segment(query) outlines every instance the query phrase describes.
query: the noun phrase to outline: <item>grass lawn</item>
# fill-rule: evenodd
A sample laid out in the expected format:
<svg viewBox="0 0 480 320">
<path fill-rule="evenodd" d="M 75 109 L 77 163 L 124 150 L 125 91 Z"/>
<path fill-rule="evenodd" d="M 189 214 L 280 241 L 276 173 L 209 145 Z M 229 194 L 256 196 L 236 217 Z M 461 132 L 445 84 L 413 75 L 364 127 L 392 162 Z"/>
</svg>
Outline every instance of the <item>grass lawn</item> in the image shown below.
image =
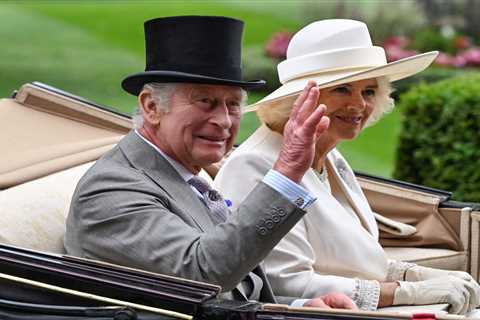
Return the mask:
<svg viewBox="0 0 480 320">
<path fill-rule="evenodd" d="M 120 90 L 119 82 L 127 75 L 144 69 L 143 20 L 161 16 L 191 14 L 204 14 L 233 16 L 246 21 L 244 46 L 261 45 L 275 32 L 281 30 L 297 30 L 303 25 L 299 8 L 290 1 L 274 3 L 275 10 L 266 10 L 265 4 L 225 0 L 221 1 L 134 1 L 23 1 L 18 3 L 6 2 L 0 4 L 0 37 L 2 44 L 0 55 L 0 97 L 7 97 L 24 82 L 40 81 L 106 105 L 113 106 L 123 111 L 131 112 L 136 104 L 136 99 Z M 374 127 L 368 129 L 355 141 L 342 144 L 340 148 L 355 169 L 377 174 L 389 176 L 393 168 L 393 156 L 399 129 L 400 112 L 395 112 Z M 243 141 L 259 124 L 254 114 L 248 114 L 243 121 L 239 141 Z M 262 95 L 253 93 L 250 102 L 258 100 Z"/>
</svg>

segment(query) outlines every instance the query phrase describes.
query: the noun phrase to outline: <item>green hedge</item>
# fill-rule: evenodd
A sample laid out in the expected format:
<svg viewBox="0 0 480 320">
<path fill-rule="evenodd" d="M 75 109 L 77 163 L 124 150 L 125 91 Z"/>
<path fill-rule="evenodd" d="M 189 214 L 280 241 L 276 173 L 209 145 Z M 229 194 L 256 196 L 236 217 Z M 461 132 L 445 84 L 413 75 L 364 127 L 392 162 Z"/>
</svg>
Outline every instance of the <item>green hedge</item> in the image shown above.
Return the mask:
<svg viewBox="0 0 480 320">
<path fill-rule="evenodd" d="M 243 51 L 243 75 L 244 79 L 252 80 L 255 79 L 261 79 L 266 80 L 267 85 L 260 90 L 266 92 L 271 92 L 280 86 L 277 73 L 277 64 L 280 62 L 267 56 L 266 57 L 264 46 L 256 45 L 258 46 L 252 46 L 246 47 Z"/>
<path fill-rule="evenodd" d="M 402 95 L 399 104 L 404 116 L 397 153 L 396 165 L 394 177 L 398 179 L 454 192 L 454 200 L 480 202 L 480 73 L 470 73 L 470 74 L 449 79 L 429 85 L 423 84 Z"/>
</svg>

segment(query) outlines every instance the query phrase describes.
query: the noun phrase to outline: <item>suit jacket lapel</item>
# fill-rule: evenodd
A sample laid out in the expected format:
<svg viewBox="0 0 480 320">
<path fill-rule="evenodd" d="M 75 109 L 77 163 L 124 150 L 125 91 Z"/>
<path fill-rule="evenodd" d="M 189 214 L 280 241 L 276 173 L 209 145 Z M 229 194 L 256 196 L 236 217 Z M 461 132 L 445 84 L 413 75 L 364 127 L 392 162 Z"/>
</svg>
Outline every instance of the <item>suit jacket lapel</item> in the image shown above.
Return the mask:
<svg viewBox="0 0 480 320">
<path fill-rule="evenodd" d="M 120 148 L 133 167 L 141 171 L 147 176 L 167 194 L 175 200 L 176 205 L 182 208 L 185 213 L 189 214 L 201 231 L 205 231 L 214 227 L 208 208 L 202 202 L 187 183 L 182 178 L 166 159 L 151 146 L 144 141 L 132 130 L 119 144 Z"/>
</svg>

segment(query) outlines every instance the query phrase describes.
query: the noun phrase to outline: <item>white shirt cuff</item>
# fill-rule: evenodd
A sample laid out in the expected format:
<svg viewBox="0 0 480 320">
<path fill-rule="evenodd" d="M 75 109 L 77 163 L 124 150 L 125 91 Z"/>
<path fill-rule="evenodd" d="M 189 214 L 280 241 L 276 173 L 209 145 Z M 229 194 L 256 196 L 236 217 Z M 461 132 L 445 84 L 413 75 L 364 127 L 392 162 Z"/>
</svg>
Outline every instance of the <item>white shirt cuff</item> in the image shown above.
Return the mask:
<svg viewBox="0 0 480 320">
<path fill-rule="evenodd" d="M 306 302 L 310 300 L 311 299 L 297 299 L 293 301 L 290 305 L 292 307 L 303 307 L 303 306 Z"/>
<path fill-rule="evenodd" d="M 298 207 L 305 210 L 317 199 L 301 186 L 282 174 L 272 169 L 264 176 L 262 181 L 277 191 L 293 203 Z"/>
</svg>

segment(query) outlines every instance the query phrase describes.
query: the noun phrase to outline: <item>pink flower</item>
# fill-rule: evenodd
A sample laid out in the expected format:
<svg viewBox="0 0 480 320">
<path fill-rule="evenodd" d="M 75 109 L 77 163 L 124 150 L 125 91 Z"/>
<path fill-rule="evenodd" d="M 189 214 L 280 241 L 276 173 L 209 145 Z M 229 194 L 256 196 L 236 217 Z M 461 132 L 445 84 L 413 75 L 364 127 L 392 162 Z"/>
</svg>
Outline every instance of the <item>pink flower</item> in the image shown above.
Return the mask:
<svg viewBox="0 0 480 320">
<path fill-rule="evenodd" d="M 404 36 L 391 36 L 384 41 L 384 48 L 391 47 L 397 47 L 402 49 L 407 47 L 409 45 L 410 41 L 410 39 Z"/>
<path fill-rule="evenodd" d="M 465 51 L 461 54 L 461 55 L 465 61 L 465 64 L 471 66 L 480 66 L 480 48 L 478 47 L 472 47 L 472 48 Z"/>
<path fill-rule="evenodd" d="M 384 49 L 386 49 L 387 58 L 388 62 L 392 62 L 398 60 L 411 56 L 418 54 L 419 53 L 415 50 L 407 50 L 397 47 L 389 47 Z"/>
<path fill-rule="evenodd" d="M 288 46 L 290 41 L 293 36 L 293 33 L 284 31 L 284 32 L 276 32 L 268 42 L 265 47 L 267 55 L 273 58 L 281 59 L 285 59 Z"/>
<path fill-rule="evenodd" d="M 442 52 L 440 52 L 435 61 L 436 64 L 443 66 L 453 66 L 454 62 L 454 58 L 450 55 Z"/>
<path fill-rule="evenodd" d="M 456 68 L 461 68 L 466 66 L 467 64 L 467 59 L 465 59 L 465 57 L 461 55 L 456 55 L 453 59 L 453 66 L 458 67 Z"/>
</svg>

